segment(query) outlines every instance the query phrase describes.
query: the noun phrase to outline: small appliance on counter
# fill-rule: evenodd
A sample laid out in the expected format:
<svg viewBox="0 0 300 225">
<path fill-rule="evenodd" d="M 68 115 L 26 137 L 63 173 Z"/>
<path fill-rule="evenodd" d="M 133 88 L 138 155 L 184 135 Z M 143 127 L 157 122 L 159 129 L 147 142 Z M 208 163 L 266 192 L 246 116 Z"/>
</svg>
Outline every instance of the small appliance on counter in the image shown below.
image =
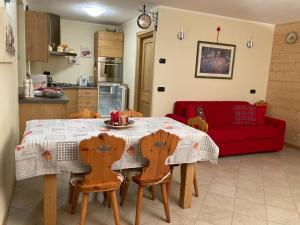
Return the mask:
<svg viewBox="0 0 300 225">
<path fill-rule="evenodd" d="M 83 87 L 87 87 L 89 82 L 89 77 L 84 75 L 82 75 L 81 77 L 80 75 L 79 82 L 79 86 Z"/>
<path fill-rule="evenodd" d="M 127 107 L 127 95 L 128 90 L 127 85 L 118 83 L 100 82 L 98 85 L 98 111 L 101 115 L 103 117 L 110 117 L 110 112 L 114 110 L 124 111 Z"/>
<path fill-rule="evenodd" d="M 48 85 L 48 77 L 46 75 L 40 74 L 36 74 L 38 75 L 32 75 L 30 76 L 32 80 L 33 84 L 33 90 L 36 90 L 40 88 L 46 88 Z"/>
</svg>

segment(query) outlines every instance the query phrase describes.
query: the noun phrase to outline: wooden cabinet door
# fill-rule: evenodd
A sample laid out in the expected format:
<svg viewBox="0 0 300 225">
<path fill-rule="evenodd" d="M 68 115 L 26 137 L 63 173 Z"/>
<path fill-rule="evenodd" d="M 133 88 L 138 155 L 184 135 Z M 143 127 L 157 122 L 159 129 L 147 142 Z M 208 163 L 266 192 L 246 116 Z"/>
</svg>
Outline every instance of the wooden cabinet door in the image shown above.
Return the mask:
<svg viewBox="0 0 300 225">
<path fill-rule="evenodd" d="M 66 117 L 69 118 L 72 113 L 74 113 L 78 112 L 78 90 L 76 89 L 64 89 L 64 95 L 65 95 L 69 98 L 69 102 L 67 103 L 66 112 Z"/>
<path fill-rule="evenodd" d="M 107 32 L 99 31 L 95 36 L 96 39 L 97 37 L 98 43 L 96 52 L 98 57 L 114 57 L 118 58 L 119 57 L 123 57 L 123 48 L 124 34 L 120 32 Z M 95 48 L 96 50 L 96 45 Z"/>
<path fill-rule="evenodd" d="M 79 89 L 78 92 L 78 111 L 80 111 L 85 108 L 89 109 L 93 111 L 98 111 L 98 90 L 96 89 Z"/>
<path fill-rule="evenodd" d="M 30 11 L 26 11 L 25 14 L 25 28 L 26 50 L 26 58 L 28 61 L 37 62 L 47 62 L 48 60 L 48 46 L 49 40 L 48 17 L 48 13 Z"/>
</svg>

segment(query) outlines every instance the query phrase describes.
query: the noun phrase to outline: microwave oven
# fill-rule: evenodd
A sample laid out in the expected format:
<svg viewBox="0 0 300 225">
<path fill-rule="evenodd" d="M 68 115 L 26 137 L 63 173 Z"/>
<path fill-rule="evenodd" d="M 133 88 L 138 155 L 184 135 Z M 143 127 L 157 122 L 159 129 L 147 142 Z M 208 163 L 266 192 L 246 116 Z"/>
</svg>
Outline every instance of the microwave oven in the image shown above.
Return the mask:
<svg viewBox="0 0 300 225">
<path fill-rule="evenodd" d="M 122 83 L 123 81 L 123 70 L 122 65 L 123 67 L 122 58 L 101 57 L 98 58 L 98 59 L 98 72 L 98 81 L 101 82 L 111 82 Z"/>
</svg>

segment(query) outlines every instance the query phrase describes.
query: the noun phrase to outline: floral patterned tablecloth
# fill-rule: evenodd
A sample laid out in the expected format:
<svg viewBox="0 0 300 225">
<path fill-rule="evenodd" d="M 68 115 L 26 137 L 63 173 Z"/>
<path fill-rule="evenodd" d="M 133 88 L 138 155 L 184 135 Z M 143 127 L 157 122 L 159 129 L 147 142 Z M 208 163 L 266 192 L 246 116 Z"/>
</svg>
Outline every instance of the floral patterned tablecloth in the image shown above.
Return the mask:
<svg viewBox="0 0 300 225">
<path fill-rule="evenodd" d="M 16 147 L 15 153 L 16 167 L 16 176 L 17 180 L 48 174 L 54 174 L 64 172 L 85 172 L 89 169 L 80 161 L 79 150 L 79 144 L 81 140 L 89 138 L 103 132 L 122 138 L 126 141 L 126 147 L 121 159 L 113 164 L 113 169 L 118 169 L 137 168 L 143 166 L 146 162 L 140 154 L 139 145 L 139 141 L 142 137 L 158 130 L 163 129 L 180 137 L 180 141 L 174 154 L 167 159 L 167 164 L 174 164 L 191 163 L 199 161 L 209 161 L 212 163 L 217 163 L 219 152 L 219 148 L 209 136 L 205 133 L 166 117 L 158 118 L 153 117 L 149 118 L 134 118 L 135 122 L 133 127 L 125 129 L 109 129 L 104 123 L 104 119 L 87 119 L 65 120 L 37 120 L 27 121 L 22 143 Z"/>
</svg>

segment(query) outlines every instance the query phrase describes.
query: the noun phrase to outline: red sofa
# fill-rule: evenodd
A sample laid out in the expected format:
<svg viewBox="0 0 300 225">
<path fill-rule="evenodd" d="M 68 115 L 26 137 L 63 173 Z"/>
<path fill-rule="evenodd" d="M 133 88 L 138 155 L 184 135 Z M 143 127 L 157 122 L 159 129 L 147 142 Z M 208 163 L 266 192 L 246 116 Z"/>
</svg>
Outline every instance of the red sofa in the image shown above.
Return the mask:
<svg viewBox="0 0 300 225">
<path fill-rule="evenodd" d="M 241 101 L 176 101 L 174 107 L 174 114 L 167 114 L 166 116 L 186 124 L 189 117 L 196 116 L 196 107 L 202 107 L 207 122 L 209 126 L 208 133 L 210 136 L 220 148 L 220 156 L 241 154 L 282 150 L 284 142 L 285 126 L 285 121 L 269 117 L 265 117 L 263 112 L 260 124 L 252 125 L 233 125 L 234 116 L 233 115 L 233 107 L 237 105 L 250 105 L 250 103 Z"/>
</svg>

